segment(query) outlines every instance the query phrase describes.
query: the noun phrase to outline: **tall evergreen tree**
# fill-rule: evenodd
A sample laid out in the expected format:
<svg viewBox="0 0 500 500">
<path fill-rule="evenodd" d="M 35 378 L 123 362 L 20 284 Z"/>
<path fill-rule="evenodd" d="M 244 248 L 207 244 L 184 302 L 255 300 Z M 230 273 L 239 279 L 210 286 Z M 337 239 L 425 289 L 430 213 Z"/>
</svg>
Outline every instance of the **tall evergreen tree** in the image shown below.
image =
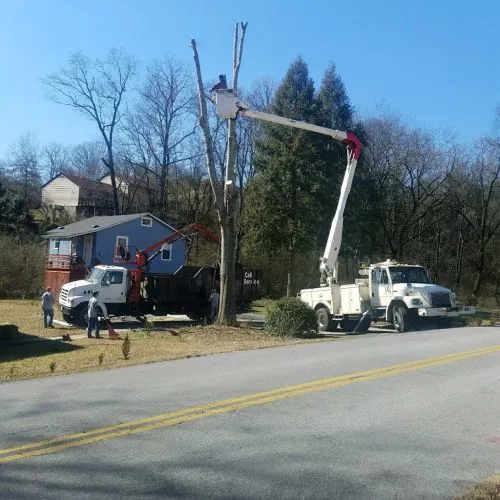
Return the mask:
<svg viewBox="0 0 500 500">
<path fill-rule="evenodd" d="M 324 209 L 317 215 L 321 219 L 320 240 L 321 249 L 327 237 L 336 206 L 346 166 L 346 146 L 326 136 L 320 136 L 316 139 L 320 144 L 321 153 L 319 165 L 322 179 L 320 195 Z M 324 74 L 317 98 L 318 104 L 318 114 L 321 125 L 328 128 L 344 131 L 353 130 L 354 114 L 349 98 L 342 80 L 332 62 Z"/>
<path fill-rule="evenodd" d="M 0 178 L 0 233 L 14 233 L 22 229 L 24 224 L 30 221 L 29 217 L 26 214 L 26 201 L 19 195 L 5 188 Z"/>
<path fill-rule="evenodd" d="M 317 164 L 316 134 L 283 126 L 265 123 L 263 127 L 263 138 L 258 145 L 255 163 L 256 175 L 251 184 L 251 201 L 247 212 L 248 238 L 254 242 L 255 251 L 263 251 L 272 256 L 279 254 L 285 263 L 287 296 L 295 292 L 295 279 L 299 254 L 310 248 L 310 240 L 316 233 L 318 223 L 319 199 L 317 195 L 320 185 L 319 178 L 316 174 Z M 292 63 L 276 93 L 271 108 L 271 113 L 282 116 L 311 123 L 317 122 L 317 108 L 313 81 L 310 77 L 306 63 L 300 57 Z"/>
<path fill-rule="evenodd" d="M 354 112 L 348 95 L 341 77 L 337 72 L 334 63 L 331 63 L 324 74 L 318 96 L 321 124 L 327 127 L 345 131 L 354 129 Z"/>
</svg>

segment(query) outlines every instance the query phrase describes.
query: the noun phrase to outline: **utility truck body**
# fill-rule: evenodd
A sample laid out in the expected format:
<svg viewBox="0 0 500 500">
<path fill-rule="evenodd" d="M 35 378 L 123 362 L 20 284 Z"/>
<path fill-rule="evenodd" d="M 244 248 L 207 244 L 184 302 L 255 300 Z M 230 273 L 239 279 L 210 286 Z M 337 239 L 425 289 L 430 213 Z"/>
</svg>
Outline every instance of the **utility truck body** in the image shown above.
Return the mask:
<svg viewBox="0 0 500 500">
<path fill-rule="evenodd" d="M 392 324 L 397 332 L 402 332 L 415 328 L 429 320 L 441 326 L 449 326 L 453 318 L 474 313 L 474 308 L 469 306 L 460 306 L 455 296 L 449 289 L 430 282 L 426 269 L 422 266 L 403 264 L 388 260 L 360 270 L 360 274 L 366 277 L 356 279 L 354 284 L 300 290 L 300 297 L 316 311 L 320 331 L 334 330 L 338 327 L 347 331 L 365 331 L 369 326 L 368 319 L 363 323 L 360 319 L 365 315 L 373 320 Z"/>
</svg>

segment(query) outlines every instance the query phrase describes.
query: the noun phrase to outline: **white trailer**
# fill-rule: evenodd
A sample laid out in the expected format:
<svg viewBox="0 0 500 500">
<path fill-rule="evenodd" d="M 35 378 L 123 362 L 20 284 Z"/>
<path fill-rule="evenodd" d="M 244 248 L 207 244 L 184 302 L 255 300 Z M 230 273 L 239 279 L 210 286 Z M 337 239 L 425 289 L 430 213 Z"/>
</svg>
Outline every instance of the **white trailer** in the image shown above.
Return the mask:
<svg viewBox="0 0 500 500">
<path fill-rule="evenodd" d="M 243 116 L 327 135 L 345 144 L 347 149 L 347 165 L 342 184 L 338 203 L 322 258 L 320 260 L 320 287 L 300 290 L 299 297 L 315 310 L 320 331 L 325 331 L 339 327 L 348 332 L 360 332 L 367 331 L 373 319 L 391 323 L 399 333 L 417 326 L 419 322 L 426 318 L 433 318 L 443 324 L 447 324 L 455 316 L 474 313 L 474 307 L 459 307 L 454 295 L 449 289 L 430 283 L 427 271 L 422 266 L 402 264 L 390 261 L 372 265 L 362 271 L 366 278 L 356 279 L 354 284 L 339 285 L 337 273 L 337 264 L 342 238 L 344 212 L 362 147 L 361 143 L 354 133 L 335 130 L 267 113 L 252 110 L 247 103 L 238 98 L 230 88 L 216 91 L 215 98 L 217 116 L 226 119 L 235 119 L 239 116 Z"/>
</svg>

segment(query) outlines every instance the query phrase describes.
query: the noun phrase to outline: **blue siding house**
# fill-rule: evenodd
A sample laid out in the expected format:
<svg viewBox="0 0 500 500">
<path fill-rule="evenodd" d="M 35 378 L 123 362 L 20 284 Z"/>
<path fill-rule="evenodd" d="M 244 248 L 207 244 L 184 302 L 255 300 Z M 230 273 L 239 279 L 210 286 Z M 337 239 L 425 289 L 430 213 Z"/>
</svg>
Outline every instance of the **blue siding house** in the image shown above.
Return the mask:
<svg viewBox="0 0 500 500">
<path fill-rule="evenodd" d="M 120 265 L 129 268 L 135 268 L 135 255 L 137 250 L 143 250 L 166 237 L 174 232 L 174 228 L 156 217 L 148 213 L 111 216 L 98 216 L 82 220 L 47 232 L 44 236 L 48 241 L 47 269 L 58 270 L 69 269 L 79 264 L 89 267 L 99 264 Z M 150 253 L 150 257 L 158 252 L 150 261 L 149 270 L 153 273 L 174 273 L 184 264 L 185 256 L 185 241 L 183 237 L 170 244 L 164 245 Z"/>
</svg>

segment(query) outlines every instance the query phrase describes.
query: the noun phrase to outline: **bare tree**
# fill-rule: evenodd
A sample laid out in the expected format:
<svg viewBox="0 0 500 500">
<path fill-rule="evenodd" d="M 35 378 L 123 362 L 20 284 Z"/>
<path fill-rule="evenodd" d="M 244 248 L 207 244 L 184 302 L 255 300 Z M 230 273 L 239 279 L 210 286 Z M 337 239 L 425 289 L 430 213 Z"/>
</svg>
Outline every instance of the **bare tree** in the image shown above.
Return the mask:
<svg viewBox="0 0 500 500">
<path fill-rule="evenodd" d="M 368 193 L 367 208 L 380 225 L 384 239 L 384 244 L 388 249 L 391 257 L 399 260 L 404 258 L 407 245 L 419 237 L 428 237 L 430 231 L 435 229 L 437 223 L 450 214 L 445 204 L 450 176 L 456 167 L 457 156 L 452 145 L 438 145 L 434 136 L 422 130 L 413 130 L 403 125 L 396 116 L 383 116 L 366 121 L 366 131 L 368 135 L 368 146 L 365 151 L 363 164 L 370 187 Z"/>
<path fill-rule="evenodd" d="M 126 149 L 131 156 L 130 160 L 145 169 L 152 178 L 156 195 L 152 205 L 161 217 L 168 217 L 169 179 L 171 166 L 188 160 L 192 156 L 188 146 L 188 138 L 195 133 L 196 125 L 195 107 L 196 103 L 192 78 L 182 64 L 166 56 L 164 59 L 154 62 L 148 69 L 145 83 L 139 90 L 140 99 L 133 112 L 129 115 L 126 126 Z"/>
<path fill-rule="evenodd" d="M 265 77 L 254 82 L 248 95 L 247 100 L 253 109 L 265 112 L 269 111 L 276 89 L 276 84 L 273 79 L 269 77 Z"/>
<path fill-rule="evenodd" d="M 221 265 L 220 269 L 221 285 L 220 303 L 217 321 L 223 324 L 234 324 L 236 320 L 235 295 L 235 265 L 236 251 L 235 214 L 235 170 L 237 154 L 236 129 L 236 120 L 228 120 L 227 150 L 224 179 L 217 175 L 215 160 L 215 156 L 210 129 L 206 99 L 196 42 L 193 38 L 191 44 L 193 52 L 197 78 L 200 115 L 199 119 L 203 134 L 205 145 L 206 161 L 221 233 Z M 247 23 L 240 22 L 235 25 L 233 49 L 232 80 L 232 88 L 236 94 L 238 87 L 238 79 L 242 56 Z"/>
<path fill-rule="evenodd" d="M 213 214 L 213 198 L 209 180 L 206 175 L 206 168 L 203 162 L 203 154 L 187 162 L 188 166 L 182 169 L 178 168 L 175 169 L 176 192 L 179 205 L 174 212 L 176 216 L 179 220 L 183 220 L 201 223 L 205 225 L 209 225 Z"/>
<path fill-rule="evenodd" d="M 71 154 L 71 163 L 77 175 L 88 178 L 93 180 L 97 180 L 103 176 L 106 170 L 101 159 L 106 153 L 106 147 L 99 141 L 86 141 L 73 147 Z"/>
<path fill-rule="evenodd" d="M 16 188 L 22 195 L 23 199 L 26 203 L 26 208 L 30 205 L 38 205 L 40 201 L 39 188 L 41 184 L 41 175 L 40 171 L 41 155 L 41 148 L 35 136 L 31 133 L 26 133 L 21 136 L 18 141 L 10 146 L 7 164 L 8 171 L 16 186 Z"/>
<path fill-rule="evenodd" d="M 135 62 L 128 55 L 116 49 L 112 49 L 104 61 L 98 60 L 94 62 L 80 53 L 73 54 L 70 59 L 69 67 L 55 74 L 49 75 L 44 82 L 50 91 L 50 98 L 55 102 L 72 107 L 95 122 L 104 141 L 106 148 L 106 157 L 103 161 L 108 169 L 110 174 L 113 191 L 114 214 L 119 214 L 119 204 L 115 177 L 114 140 L 116 128 L 120 121 L 124 95 L 131 80 L 135 74 Z"/>
<path fill-rule="evenodd" d="M 71 164 L 71 157 L 70 153 L 66 147 L 58 143 L 53 142 L 44 146 L 43 151 L 44 168 L 46 176 L 49 180 L 56 176 L 59 173 L 72 173 L 73 171 Z"/>
<path fill-rule="evenodd" d="M 491 244 L 500 231 L 500 139 L 487 139 L 478 143 L 475 149 L 475 159 L 466 173 L 466 183 L 460 179 L 456 180 L 456 186 L 452 192 L 452 196 L 449 202 L 461 219 L 461 226 L 460 237 L 465 240 L 462 244 L 466 249 L 462 257 L 474 268 L 474 280 L 471 295 L 475 300 L 479 295 L 488 265 L 488 251 Z"/>
</svg>

